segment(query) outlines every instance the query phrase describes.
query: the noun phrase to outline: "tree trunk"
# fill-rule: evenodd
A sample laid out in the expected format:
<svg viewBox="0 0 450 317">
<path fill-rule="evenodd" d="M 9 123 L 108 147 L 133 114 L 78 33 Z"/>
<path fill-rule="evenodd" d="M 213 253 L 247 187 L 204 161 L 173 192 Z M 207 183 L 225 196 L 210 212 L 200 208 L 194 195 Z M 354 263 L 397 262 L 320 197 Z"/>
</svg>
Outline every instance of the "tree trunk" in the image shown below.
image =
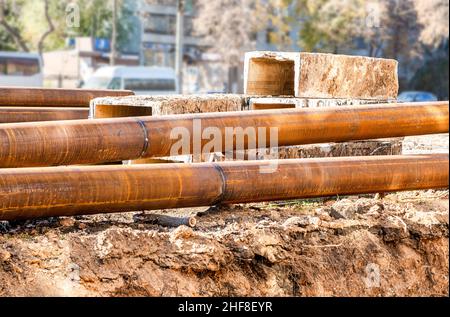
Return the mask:
<svg viewBox="0 0 450 317">
<path fill-rule="evenodd" d="M 41 57 L 42 57 L 42 55 L 44 47 L 44 42 L 47 37 L 53 32 L 54 32 L 55 28 L 52 20 L 50 16 L 49 9 L 49 0 L 45 0 L 44 3 L 44 7 L 45 5 L 44 11 L 45 17 L 47 21 L 49 27 L 47 31 L 43 34 L 42 35 L 38 43 L 38 51 Z"/>
</svg>

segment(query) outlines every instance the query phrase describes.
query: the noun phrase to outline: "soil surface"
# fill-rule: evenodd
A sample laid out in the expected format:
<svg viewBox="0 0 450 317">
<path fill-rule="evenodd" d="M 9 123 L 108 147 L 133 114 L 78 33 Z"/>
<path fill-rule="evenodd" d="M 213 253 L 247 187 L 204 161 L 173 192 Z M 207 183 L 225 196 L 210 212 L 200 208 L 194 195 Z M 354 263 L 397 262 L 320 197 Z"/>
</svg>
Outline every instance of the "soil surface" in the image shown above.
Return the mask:
<svg viewBox="0 0 450 317">
<path fill-rule="evenodd" d="M 316 200 L 300 200 L 287 202 L 225 206 L 207 209 L 191 209 L 58 218 L 20 222 L 0 222 L 0 296 L 448 296 L 449 246 L 449 206 L 447 190 L 430 190 L 370 196 L 334 197 Z M 197 225 L 193 228 L 183 226 L 172 228 L 154 224 L 148 214 L 164 213 L 178 217 L 196 215 Z"/>
</svg>

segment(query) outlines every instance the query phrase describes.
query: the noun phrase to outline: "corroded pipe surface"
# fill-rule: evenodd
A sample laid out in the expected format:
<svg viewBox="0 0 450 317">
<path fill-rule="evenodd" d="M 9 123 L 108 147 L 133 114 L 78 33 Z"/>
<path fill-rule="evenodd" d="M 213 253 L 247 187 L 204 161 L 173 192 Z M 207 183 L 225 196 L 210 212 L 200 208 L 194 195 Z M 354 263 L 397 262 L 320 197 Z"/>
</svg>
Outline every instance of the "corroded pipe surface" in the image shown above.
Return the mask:
<svg viewBox="0 0 450 317">
<path fill-rule="evenodd" d="M 89 115 L 89 108 L 75 108 L 33 107 L 0 107 L 0 123 L 36 122 L 43 121 L 73 120 L 87 119 Z"/>
<path fill-rule="evenodd" d="M 227 127 L 247 129 L 255 131 L 254 137 L 241 138 L 244 149 L 255 148 L 251 139 L 259 140 L 260 134 L 265 134 L 266 144 L 256 146 L 260 148 L 267 147 L 271 134 L 271 127 L 276 127 L 278 131 L 278 146 L 284 146 L 330 142 L 335 142 L 439 133 L 447 133 L 449 128 L 449 106 L 448 102 L 373 105 L 323 108 L 244 111 L 217 113 L 208 113 L 154 117 L 118 118 L 108 119 L 9 124 L 0 125 L 0 167 L 22 167 L 85 164 L 90 164 L 155 157 L 173 156 L 172 146 L 180 141 L 179 133 L 184 131 L 188 138 L 188 150 L 182 154 L 193 153 L 195 148 L 202 152 L 220 152 L 220 149 L 205 147 L 212 137 L 203 135 L 206 128 L 214 128 L 219 135 L 222 152 L 236 149 L 237 137 L 231 136 L 231 146 L 227 146 L 226 133 Z M 197 140 L 198 148 L 192 141 Z"/>
<path fill-rule="evenodd" d="M 115 166 L 54 167 L 44 168 L 0 169 L 0 220 L 25 219 L 40 217 L 163 209 L 214 205 L 220 203 L 240 203 L 281 200 L 325 196 L 382 192 L 448 187 L 449 165 L 448 154 L 431 155 L 391 156 L 307 159 L 187 164 L 170 164 Z"/>
<path fill-rule="evenodd" d="M 88 107 L 91 100 L 98 97 L 114 97 L 134 95 L 133 91 L 123 90 L 98 90 L 76 89 L 58 89 L 42 88 L 8 87 L 0 87 L 0 106 L 41 107 Z"/>
</svg>

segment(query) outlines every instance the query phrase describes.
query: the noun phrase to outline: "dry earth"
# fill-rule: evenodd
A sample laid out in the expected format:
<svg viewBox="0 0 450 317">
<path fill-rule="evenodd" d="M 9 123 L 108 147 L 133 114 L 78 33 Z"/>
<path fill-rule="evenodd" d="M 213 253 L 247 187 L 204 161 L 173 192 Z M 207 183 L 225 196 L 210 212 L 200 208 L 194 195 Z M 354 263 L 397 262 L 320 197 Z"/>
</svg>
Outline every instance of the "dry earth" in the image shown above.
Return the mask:
<svg viewBox="0 0 450 317">
<path fill-rule="evenodd" d="M 86 216 L 2 224 L 0 239 L 0 295 L 5 296 L 434 296 L 448 296 L 449 247 L 448 243 L 449 215 L 448 191 L 429 191 L 390 194 L 382 198 L 369 196 L 296 201 L 279 203 L 225 206 L 207 211 L 192 210 L 166 211 L 178 216 L 182 213 L 197 214 L 198 225 L 193 229 L 188 227 L 168 228 L 146 222 L 146 217 L 140 213 Z"/>
</svg>

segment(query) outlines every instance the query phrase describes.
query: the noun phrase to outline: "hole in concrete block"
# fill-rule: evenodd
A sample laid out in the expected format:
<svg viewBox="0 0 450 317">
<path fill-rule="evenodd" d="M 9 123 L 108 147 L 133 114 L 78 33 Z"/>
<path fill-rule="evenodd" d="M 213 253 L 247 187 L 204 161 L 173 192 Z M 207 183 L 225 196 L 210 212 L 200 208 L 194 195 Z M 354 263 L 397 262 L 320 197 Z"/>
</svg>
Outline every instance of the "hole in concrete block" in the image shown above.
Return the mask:
<svg viewBox="0 0 450 317">
<path fill-rule="evenodd" d="M 251 106 L 251 110 L 261 110 L 280 109 L 285 109 L 296 108 L 295 104 L 279 104 L 271 103 L 273 104 L 259 103 L 255 103 Z"/>
<path fill-rule="evenodd" d="M 102 118 L 110 118 L 125 117 L 148 116 L 152 115 L 152 107 L 141 107 L 121 105 L 95 105 L 95 119 Z"/>
<path fill-rule="evenodd" d="M 295 62 L 292 60 L 282 60 L 270 58 L 258 57 L 250 58 L 248 67 L 247 82 L 247 89 L 246 93 L 249 95 L 261 95 L 284 96 L 295 96 Z"/>
</svg>

